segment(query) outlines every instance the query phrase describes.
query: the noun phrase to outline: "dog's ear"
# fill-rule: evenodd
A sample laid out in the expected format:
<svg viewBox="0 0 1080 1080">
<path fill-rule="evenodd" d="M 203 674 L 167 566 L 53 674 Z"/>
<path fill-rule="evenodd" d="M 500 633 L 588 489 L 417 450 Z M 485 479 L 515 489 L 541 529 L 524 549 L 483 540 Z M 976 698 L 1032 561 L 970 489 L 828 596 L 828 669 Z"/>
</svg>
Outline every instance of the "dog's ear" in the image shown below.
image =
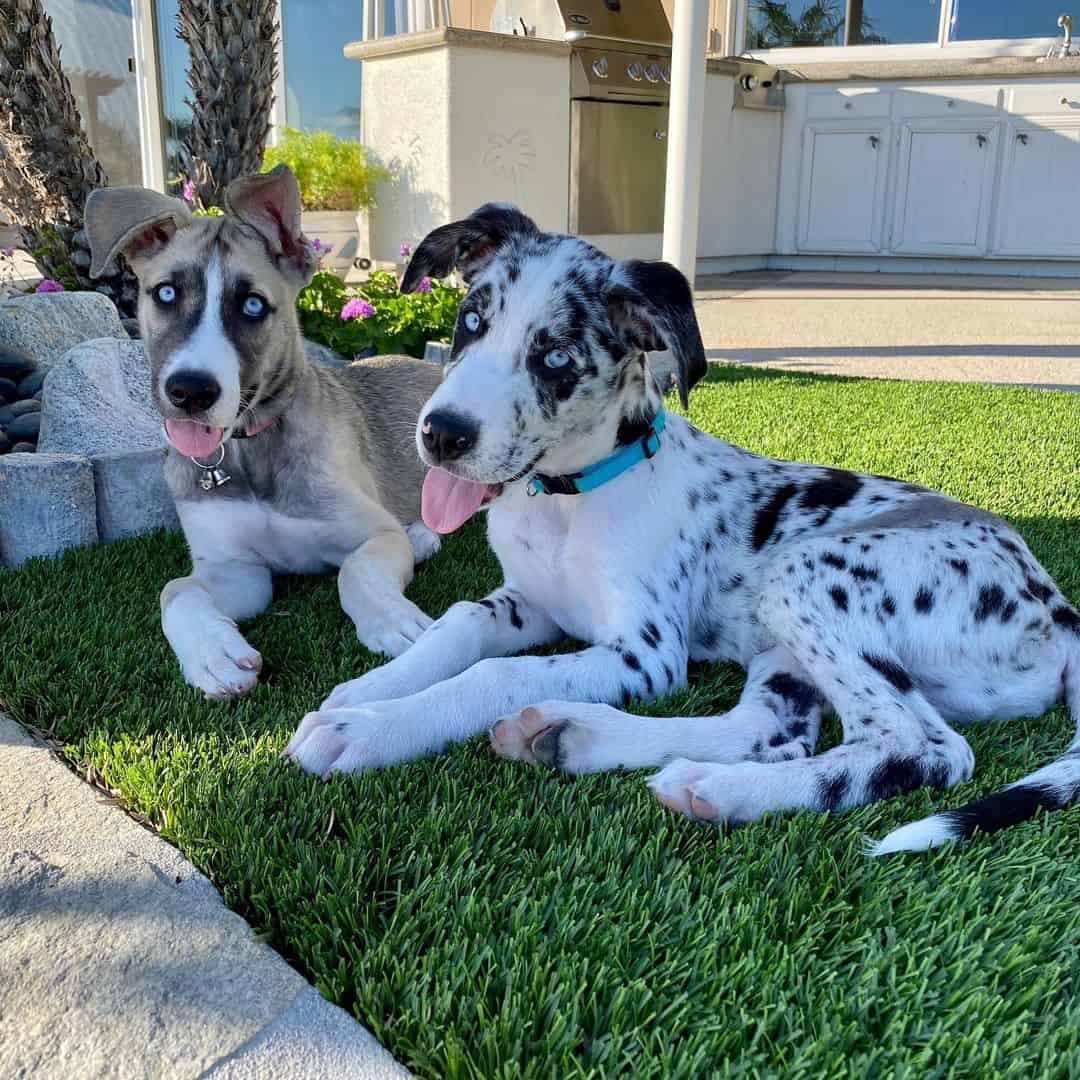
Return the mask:
<svg viewBox="0 0 1080 1080">
<path fill-rule="evenodd" d="M 674 376 L 683 408 L 687 408 L 689 391 L 707 372 L 707 361 L 695 313 L 691 287 L 682 273 L 666 262 L 629 260 L 617 265 L 606 292 L 609 315 L 615 328 L 630 347 L 646 352 L 669 350 L 674 358 Z"/>
<path fill-rule="evenodd" d="M 301 197 L 296 177 L 287 166 L 280 164 L 269 172 L 240 178 L 231 183 L 224 194 L 226 209 L 254 228 L 264 239 L 282 269 L 300 277 L 304 284 L 309 280 L 315 268 L 313 254 L 302 233 L 301 216 Z"/>
<path fill-rule="evenodd" d="M 514 206 L 502 203 L 487 203 L 467 218 L 438 228 L 427 235 L 415 251 L 404 274 L 401 286 L 402 293 L 412 293 L 424 277 L 442 278 L 457 269 L 467 281 L 479 271 L 502 245 L 514 235 L 536 235 L 540 231 L 531 219 Z"/>
<path fill-rule="evenodd" d="M 96 189 L 88 196 L 84 213 L 84 224 L 91 246 L 90 277 L 100 277 L 118 253 L 123 253 L 137 274 L 140 264 L 168 244 L 179 229 L 190 225 L 193 219 L 188 206 L 182 201 L 142 187 L 123 186 Z"/>
</svg>

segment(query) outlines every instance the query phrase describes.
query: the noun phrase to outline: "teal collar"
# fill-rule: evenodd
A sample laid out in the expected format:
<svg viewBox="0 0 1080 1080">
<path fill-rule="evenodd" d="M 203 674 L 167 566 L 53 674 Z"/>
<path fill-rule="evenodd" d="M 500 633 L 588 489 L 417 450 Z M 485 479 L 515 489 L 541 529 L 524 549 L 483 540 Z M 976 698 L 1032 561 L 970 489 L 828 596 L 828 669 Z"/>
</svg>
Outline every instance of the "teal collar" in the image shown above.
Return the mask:
<svg viewBox="0 0 1080 1080">
<path fill-rule="evenodd" d="M 575 473 L 556 476 L 550 476 L 537 473 L 528 482 L 527 491 L 530 497 L 541 493 L 547 494 L 578 495 L 594 490 L 614 479 L 640 462 L 652 458 L 660 450 L 660 435 L 665 426 L 665 412 L 660 408 L 644 436 L 632 443 Z"/>
</svg>

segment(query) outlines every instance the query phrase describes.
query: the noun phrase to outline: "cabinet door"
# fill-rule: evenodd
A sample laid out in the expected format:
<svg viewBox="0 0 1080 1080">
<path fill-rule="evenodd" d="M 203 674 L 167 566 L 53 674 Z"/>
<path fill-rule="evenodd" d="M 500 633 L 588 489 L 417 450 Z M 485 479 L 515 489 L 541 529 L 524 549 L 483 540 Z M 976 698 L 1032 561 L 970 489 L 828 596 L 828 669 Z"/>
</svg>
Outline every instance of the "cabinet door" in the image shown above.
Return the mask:
<svg viewBox="0 0 1080 1080">
<path fill-rule="evenodd" d="M 815 122 L 806 126 L 803 147 L 798 238 L 799 251 L 815 252 L 874 253 L 881 252 L 886 183 L 890 145 L 888 122 L 858 121 Z"/>
<path fill-rule="evenodd" d="M 1080 118 L 1045 118 L 1037 122 L 1017 121 L 1007 133 L 995 253 L 1042 257 L 1080 257 L 1080 217 L 1077 213 L 1077 194 L 1080 187 Z"/>
<path fill-rule="evenodd" d="M 901 126 L 892 250 L 899 254 L 958 255 L 978 256 L 986 253 L 997 156 L 999 124 L 994 120 L 957 118 L 953 120 L 910 120 Z"/>
</svg>

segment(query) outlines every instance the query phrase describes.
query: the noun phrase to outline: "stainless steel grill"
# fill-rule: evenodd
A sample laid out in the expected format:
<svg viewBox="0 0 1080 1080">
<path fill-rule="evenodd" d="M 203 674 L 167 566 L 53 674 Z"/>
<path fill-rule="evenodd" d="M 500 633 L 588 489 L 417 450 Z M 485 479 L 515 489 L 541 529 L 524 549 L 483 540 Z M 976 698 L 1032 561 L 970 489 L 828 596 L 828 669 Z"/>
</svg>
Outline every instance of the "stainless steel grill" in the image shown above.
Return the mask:
<svg viewBox="0 0 1080 1080">
<path fill-rule="evenodd" d="M 671 29 L 660 0 L 498 0 L 491 24 L 491 30 L 566 40 L 572 48 L 569 91 L 571 121 L 570 130 L 569 229 L 587 235 L 660 233 L 663 228 L 671 43 Z M 756 62 L 739 62 L 735 106 L 767 108 L 782 107 L 782 97 L 773 91 L 775 70 Z"/>
</svg>

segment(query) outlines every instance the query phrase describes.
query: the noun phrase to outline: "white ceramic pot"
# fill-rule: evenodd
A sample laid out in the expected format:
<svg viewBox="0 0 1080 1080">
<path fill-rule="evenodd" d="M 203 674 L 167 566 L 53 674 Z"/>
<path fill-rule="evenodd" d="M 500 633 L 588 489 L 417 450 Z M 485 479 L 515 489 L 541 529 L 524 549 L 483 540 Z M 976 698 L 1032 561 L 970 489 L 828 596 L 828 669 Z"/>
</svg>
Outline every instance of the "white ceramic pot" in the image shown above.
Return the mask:
<svg viewBox="0 0 1080 1080">
<path fill-rule="evenodd" d="M 323 258 L 323 268 L 346 274 L 352 268 L 356 259 L 371 259 L 369 213 L 362 211 L 304 211 L 302 215 L 302 226 L 304 234 L 310 239 L 318 238 L 322 243 L 331 245 L 332 251 Z"/>
</svg>

